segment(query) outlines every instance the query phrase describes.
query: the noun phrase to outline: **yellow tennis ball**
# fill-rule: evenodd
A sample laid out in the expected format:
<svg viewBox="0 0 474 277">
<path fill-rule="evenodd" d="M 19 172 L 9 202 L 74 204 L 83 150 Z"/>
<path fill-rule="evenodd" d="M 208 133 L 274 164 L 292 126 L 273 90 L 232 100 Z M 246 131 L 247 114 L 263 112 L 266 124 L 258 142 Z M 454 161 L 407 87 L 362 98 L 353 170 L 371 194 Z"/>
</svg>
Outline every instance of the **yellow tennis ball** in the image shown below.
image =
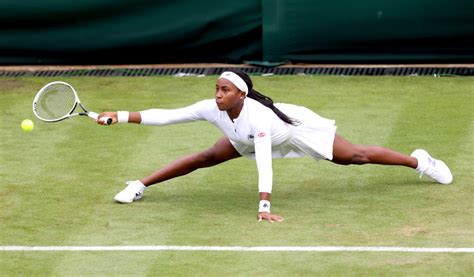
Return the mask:
<svg viewBox="0 0 474 277">
<path fill-rule="evenodd" d="M 23 131 L 27 133 L 32 131 L 34 127 L 34 123 L 29 119 L 24 119 L 26 120 L 23 120 L 21 124 L 21 129 L 22 127 Z"/>
</svg>

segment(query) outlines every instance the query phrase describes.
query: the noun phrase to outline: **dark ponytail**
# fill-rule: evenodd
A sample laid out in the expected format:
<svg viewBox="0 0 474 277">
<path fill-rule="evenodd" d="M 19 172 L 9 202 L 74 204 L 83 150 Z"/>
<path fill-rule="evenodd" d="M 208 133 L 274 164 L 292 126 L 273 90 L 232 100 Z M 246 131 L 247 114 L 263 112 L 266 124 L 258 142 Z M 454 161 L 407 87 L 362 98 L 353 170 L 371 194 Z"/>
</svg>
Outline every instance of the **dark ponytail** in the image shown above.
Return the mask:
<svg viewBox="0 0 474 277">
<path fill-rule="evenodd" d="M 257 91 L 253 89 L 253 84 L 249 76 L 244 72 L 239 70 L 233 70 L 235 69 L 229 71 L 233 72 L 243 79 L 244 81 L 247 85 L 249 91 L 247 95 L 247 97 L 251 98 L 257 101 L 263 105 L 269 108 L 283 121 L 289 124 L 294 125 L 298 125 L 301 123 L 297 120 L 293 119 L 289 117 L 278 109 L 278 108 L 274 106 L 273 101 L 270 97 L 264 95 Z"/>
</svg>

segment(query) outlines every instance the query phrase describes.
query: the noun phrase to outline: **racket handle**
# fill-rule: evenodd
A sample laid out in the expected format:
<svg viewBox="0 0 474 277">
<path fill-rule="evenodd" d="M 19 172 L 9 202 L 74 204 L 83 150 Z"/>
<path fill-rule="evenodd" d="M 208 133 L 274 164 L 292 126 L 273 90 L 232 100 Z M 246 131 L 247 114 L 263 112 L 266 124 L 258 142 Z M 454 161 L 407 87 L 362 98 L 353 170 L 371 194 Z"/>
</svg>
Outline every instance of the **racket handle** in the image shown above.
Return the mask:
<svg viewBox="0 0 474 277">
<path fill-rule="evenodd" d="M 96 121 L 98 121 L 98 117 L 99 115 L 97 113 L 93 112 L 88 112 L 88 116 Z M 105 125 L 110 125 L 112 122 L 112 118 L 108 117 L 102 117 L 101 120 L 103 122 L 107 124 Z"/>
</svg>

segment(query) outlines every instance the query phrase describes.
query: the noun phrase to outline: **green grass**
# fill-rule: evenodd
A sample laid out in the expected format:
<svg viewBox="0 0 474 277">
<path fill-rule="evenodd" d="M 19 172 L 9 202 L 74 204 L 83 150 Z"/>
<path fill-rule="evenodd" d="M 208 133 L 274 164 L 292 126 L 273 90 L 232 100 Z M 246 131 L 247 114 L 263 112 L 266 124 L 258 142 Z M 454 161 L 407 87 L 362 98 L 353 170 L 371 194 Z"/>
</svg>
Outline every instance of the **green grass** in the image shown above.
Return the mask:
<svg viewBox="0 0 474 277">
<path fill-rule="evenodd" d="M 414 247 L 474 247 L 473 196 L 474 102 L 474 78 L 392 77 L 254 76 L 256 89 L 278 101 L 304 105 L 325 117 L 337 119 L 338 133 L 355 143 L 381 145 L 406 153 L 422 147 L 449 165 L 454 175 L 454 183 L 448 186 L 437 185 L 425 177 L 420 180 L 415 171 L 403 167 L 365 166 L 340 166 L 327 162 L 315 162 L 309 158 L 274 160 L 274 185 L 272 211 L 285 217 L 284 223 L 257 223 L 256 216 L 258 201 L 255 161 L 240 158 L 212 168 L 204 169 L 147 189 L 144 199 L 130 205 L 118 205 L 112 197 L 125 186 L 125 181 L 140 178 L 181 156 L 208 148 L 221 136 L 221 132 L 206 122 L 157 127 L 133 125 L 98 126 L 86 118 L 74 118 L 55 124 L 40 122 L 31 113 L 31 103 L 36 91 L 52 78 L 0 78 L 0 245 L 48 246 L 117 245 L 274 246 L 391 246 Z M 470 275 L 474 273 L 473 254 L 425 253 L 365 253 L 360 252 L 300 253 L 172 252 L 0 252 L 0 275 L 49 275 L 60 276 L 83 275 L 274 275 L 278 276 L 299 275 Z M 201 78 L 63 78 L 77 88 L 84 104 L 93 111 L 118 110 L 141 110 L 149 108 L 177 108 L 213 96 L 215 76 Z M 24 134 L 19 125 L 26 117 L 36 122 L 33 133 Z"/>
</svg>

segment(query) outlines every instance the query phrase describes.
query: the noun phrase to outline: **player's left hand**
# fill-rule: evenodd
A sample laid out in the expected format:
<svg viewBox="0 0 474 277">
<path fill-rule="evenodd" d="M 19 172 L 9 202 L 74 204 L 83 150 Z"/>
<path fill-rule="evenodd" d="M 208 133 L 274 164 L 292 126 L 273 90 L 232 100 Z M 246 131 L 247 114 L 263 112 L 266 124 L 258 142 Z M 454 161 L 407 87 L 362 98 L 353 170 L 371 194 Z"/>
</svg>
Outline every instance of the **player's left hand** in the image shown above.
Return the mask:
<svg viewBox="0 0 474 277">
<path fill-rule="evenodd" d="M 280 222 L 281 222 L 284 220 L 283 217 L 278 215 L 265 212 L 260 212 L 257 218 L 259 222 L 265 220 L 271 223 L 275 221 Z"/>
</svg>

